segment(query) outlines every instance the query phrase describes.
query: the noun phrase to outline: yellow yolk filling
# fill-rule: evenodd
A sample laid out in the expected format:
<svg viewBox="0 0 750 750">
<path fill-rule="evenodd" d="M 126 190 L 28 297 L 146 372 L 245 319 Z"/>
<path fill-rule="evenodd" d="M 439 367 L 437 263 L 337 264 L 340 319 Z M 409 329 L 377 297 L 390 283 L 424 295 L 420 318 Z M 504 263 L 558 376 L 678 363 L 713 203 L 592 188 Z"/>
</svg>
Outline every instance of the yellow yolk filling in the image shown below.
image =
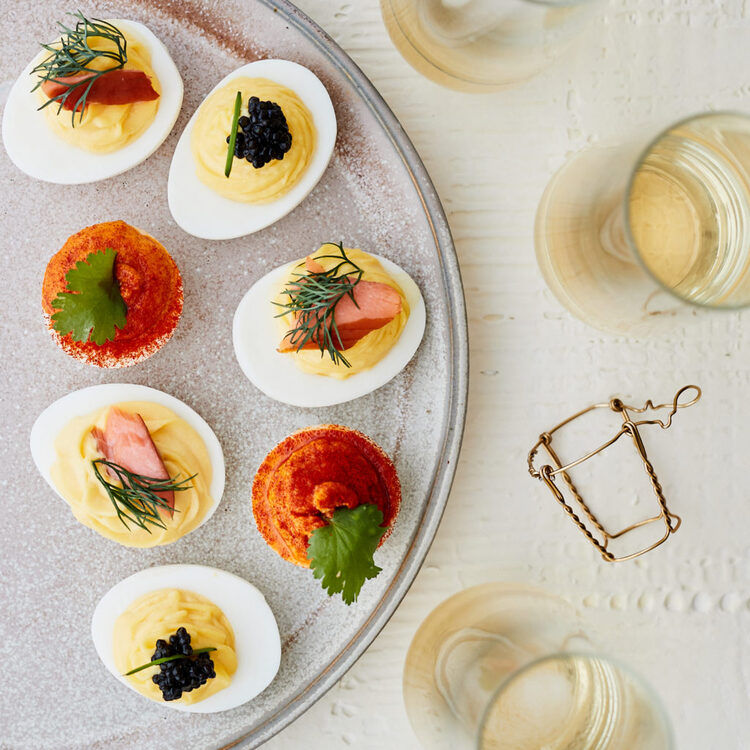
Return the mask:
<svg viewBox="0 0 750 750">
<path fill-rule="evenodd" d="M 237 667 L 233 629 L 222 611 L 208 599 L 193 592 L 176 589 L 162 589 L 146 594 L 129 605 L 116 621 L 113 636 L 113 651 L 116 668 L 121 675 L 151 661 L 158 639 L 168 640 L 181 626 L 191 635 L 191 648 L 215 647 L 209 654 L 213 662 L 216 675 L 199 688 L 186 692 L 175 703 L 194 704 L 215 694 L 229 685 Z M 154 666 L 126 677 L 131 685 L 141 694 L 157 702 L 164 702 L 160 689 L 151 678 L 160 671 L 159 666 Z"/>
<path fill-rule="evenodd" d="M 384 326 L 371 332 L 358 341 L 353 347 L 344 350 L 343 354 L 352 366 L 348 368 L 342 364 L 334 364 L 327 351 L 322 357 L 319 349 L 309 349 L 288 353 L 298 367 L 305 372 L 340 379 L 344 379 L 373 367 L 385 356 L 399 338 L 405 326 L 410 313 L 409 305 L 401 288 L 385 270 L 378 260 L 362 250 L 345 248 L 346 255 L 363 271 L 362 280 L 384 283 L 396 290 L 400 296 L 402 305 L 401 312 L 392 320 Z M 304 259 L 296 263 L 291 265 L 289 276 L 278 290 L 273 302 L 281 304 L 288 302 L 288 296 L 282 293 L 288 282 L 294 281 L 293 273 L 304 273 Z M 337 255 L 337 248 L 324 245 L 313 257 L 327 270 L 335 266 L 339 262 L 334 259 L 318 259 L 322 255 Z M 292 325 L 291 314 L 277 318 L 280 342 Z M 278 315 L 279 308 L 274 305 L 271 315 Z"/>
<path fill-rule="evenodd" d="M 290 190 L 299 180 L 311 161 L 316 141 L 316 131 L 311 113 L 296 94 L 291 90 L 267 79 L 240 77 L 233 80 L 209 96 L 200 107 L 192 132 L 191 145 L 198 178 L 211 189 L 229 199 L 244 203 L 259 204 L 275 200 Z M 271 101 L 280 106 L 286 119 L 292 138 L 291 149 L 279 160 L 273 160 L 257 170 L 245 159 L 234 157 L 229 178 L 224 175 L 228 148 L 226 138 L 230 133 L 237 91 L 242 93 L 242 113 L 246 114 L 249 97 L 256 96 L 262 101 Z"/>
<path fill-rule="evenodd" d="M 159 98 L 154 100 L 117 105 L 90 103 L 85 108 L 82 122 L 80 112 L 75 112 L 75 123 L 72 122 L 72 111 L 63 109 L 58 112 L 58 104 L 53 102 L 42 110 L 49 126 L 56 135 L 72 145 L 87 151 L 102 154 L 119 150 L 136 139 L 146 131 L 156 117 L 160 102 Z M 160 83 L 151 67 L 151 56 L 146 44 L 135 36 L 120 29 L 126 38 L 128 60 L 122 69 L 143 71 L 150 79 L 154 89 L 161 95 Z M 113 41 L 98 37 L 89 37 L 89 45 L 96 50 L 115 50 Z M 105 69 L 112 66 L 112 61 L 104 58 L 96 58 L 88 67 L 92 69 Z M 49 100 L 40 88 L 38 92 L 41 102 Z"/>
<path fill-rule="evenodd" d="M 72 419 L 63 429 L 55 440 L 56 461 L 51 468 L 51 476 L 56 487 L 70 506 L 73 513 L 80 522 L 107 538 L 129 547 L 150 547 L 172 543 L 197 527 L 213 504 L 210 489 L 212 477 L 212 467 L 207 449 L 201 437 L 192 427 L 166 407 L 152 402 L 126 402 L 112 405 L 128 412 L 141 414 L 170 477 L 186 478 L 198 474 L 190 482 L 191 488 L 175 492 L 175 512 L 171 518 L 167 512 L 160 514 L 166 530 L 149 524 L 150 533 L 130 523 L 130 530 L 123 525 L 109 496 L 94 472 L 92 461 L 101 457 L 91 432 L 94 425 L 103 430 L 109 407 Z"/>
</svg>

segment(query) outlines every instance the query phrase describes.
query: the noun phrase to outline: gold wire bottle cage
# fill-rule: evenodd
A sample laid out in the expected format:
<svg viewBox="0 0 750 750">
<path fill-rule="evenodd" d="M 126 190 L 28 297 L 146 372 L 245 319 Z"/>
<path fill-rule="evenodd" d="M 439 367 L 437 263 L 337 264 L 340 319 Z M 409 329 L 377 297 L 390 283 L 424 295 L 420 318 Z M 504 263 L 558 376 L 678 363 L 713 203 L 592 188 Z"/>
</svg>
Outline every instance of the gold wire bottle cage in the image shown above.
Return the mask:
<svg viewBox="0 0 750 750">
<path fill-rule="evenodd" d="M 587 407 L 566 419 L 547 432 L 542 433 L 528 456 L 528 466 L 531 476 L 544 482 L 549 488 L 557 501 L 590 542 L 598 549 L 605 561 L 618 562 L 635 558 L 657 547 L 667 540 L 680 526 L 681 518 L 669 511 L 663 492 L 655 471 L 648 457 L 638 428 L 647 425 L 656 425 L 665 430 L 671 426 L 673 417 L 679 409 L 691 406 L 701 398 L 701 389 L 695 385 L 687 385 L 678 390 L 672 402 L 655 405 L 649 399 L 642 408 L 626 405 L 619 398 Z M 659 514 L 639 521 L 615 533 L 608 532 L 592 512 L 573 483 L 568 472 L 606 449 L 626 434 L 630 436 L 641 459 L 659 504 Z M 623 423 L 620 429 L 614 436 L 599 447 L 574 461 L 563 466 L 552 446 L 553 435 L 566 425 L 596 409 L 608 409 L 622 416 Z M 617 557 L 608 548 L 611 541 L 625 536 L 636 529 L 659 522 L 665 525 L 664 534 L 659 540 L 638 551 Z M 562 479 L 588 522 L 580 517 L 569 503 L 556 483 L 558 477 Z M 634 421 L 632 414 L 642 414 L 648 410 L 656 411 L 667 408 L 671 409 L 665 419 L 645 419 Z M 540 449 L 544 449 L 552 463 L 536 467 L 535 460 Z M 694 396 L 688 401 L 680 402 L 682 395 L 691 392 Z"/>
</svg>

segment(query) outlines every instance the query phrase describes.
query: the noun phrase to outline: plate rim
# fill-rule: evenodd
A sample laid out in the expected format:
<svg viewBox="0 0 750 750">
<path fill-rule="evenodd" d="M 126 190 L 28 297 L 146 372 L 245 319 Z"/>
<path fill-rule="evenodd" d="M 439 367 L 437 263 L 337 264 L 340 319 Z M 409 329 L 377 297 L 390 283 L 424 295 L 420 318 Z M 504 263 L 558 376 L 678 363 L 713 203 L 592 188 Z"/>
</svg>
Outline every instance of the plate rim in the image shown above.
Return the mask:
<svg viewBox="0 0 750 750">
<path fill-rule="evenodd" d="M 281 14 L 343 73 L 347 76 L 391 143 L 412 180 L 434 239 L 442 274 L 442 288 L 449 314 L 449 360 L 451 364 L 450 385 L 446 400 L 446 417 L 441 448 L 423 512 L 408 549 L 389 586 L 364 623 L 333 659 L 282 706 L 259 724 L 216 747 L 221 750 L 258 747 L 290 724 L 316 703 L 356 662 L 391 618 L 411 586 L 427 555 L 442 518 L 454 478 L 465 427 L 469 378 L 469 353 L 468 324 L 461 273 L 452 236 L 445 212 L 433 183 L 417 151 L 394 113 L 370 80 L 346 52 L 313 20 L 288 0 L 257 0 L 263 5 Z"/>
</svg>

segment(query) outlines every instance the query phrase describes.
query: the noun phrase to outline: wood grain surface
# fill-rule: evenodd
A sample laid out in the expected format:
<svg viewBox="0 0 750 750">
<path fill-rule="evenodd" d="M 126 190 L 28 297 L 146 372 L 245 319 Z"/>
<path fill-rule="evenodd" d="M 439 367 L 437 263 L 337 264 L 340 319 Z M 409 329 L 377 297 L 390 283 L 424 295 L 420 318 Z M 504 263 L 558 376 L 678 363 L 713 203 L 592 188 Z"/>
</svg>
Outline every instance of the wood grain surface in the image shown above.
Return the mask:
<svg viewBox="0 0 750 750">
<path fill-rule="evenodd" d="M 589 36 L 575 54 L 521 88 L 478 97 L 448 91 L 419 76 L 399 57 L 382 24 L 377 0 L 298 0 L 297 4 L 334 37 L 370 77 L 400 119 L 428 167 L 449 216 L 461 261 L 469 314 L 471 359 L 469 419 L 457 477 L 441 528 L 419 578 L 387 627 L 346 677 L 313 708 L 265 746 L 272 750 L 299 748 L 418 748 L 402 704 L 401 677 L 406 649 L 421 620 L 445 597 L 467 586 L 495 579 L 527 583 L 560 593 L 578 606 L 604 649 L 637 668 L 659 691 L 674 722 L 679 749 L 750 748 L 750 652 L 746 635 L 750 614 L 750 546 L 747 541 L 746 430 L 749 358 L 743 349 L 750 333 L 748 313 L 701 314 L 663 339 L 640 341 L 605 336 L 572 318 L 546 290 L 533 256 L 534 211 L 547 181 L 568 155 L 592 143 L 650 129 L 654 134 L 674 120 L 707 109 L 750 110 L 747 59 L 750 7 L 745 0 L 619 0 L 607 4 Z M 602 563 L 545 492 L 526 474 L 525 455 L 538 433 L 579 408 L 619 393 L 636 401 L 670 398 L 678 387 L 694 381 L 704 388 L 704 400 L 654 443 L 654 461 L 673 509 L 685 519 L 682 530 L 660 549 L 632 563 L 609 567 Z M 628 485 L 611 487 L 604 476 L 592 491 L 644 508 L 648 494 L 635 496 Z"/>
</svg>

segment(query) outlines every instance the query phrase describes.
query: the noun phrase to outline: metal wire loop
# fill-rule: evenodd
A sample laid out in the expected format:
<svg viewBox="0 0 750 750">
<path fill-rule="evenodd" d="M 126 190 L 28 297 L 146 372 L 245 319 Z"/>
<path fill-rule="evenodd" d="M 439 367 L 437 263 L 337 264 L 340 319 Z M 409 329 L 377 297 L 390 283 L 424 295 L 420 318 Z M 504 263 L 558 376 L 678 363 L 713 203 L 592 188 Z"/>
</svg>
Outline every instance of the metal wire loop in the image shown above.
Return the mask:
<svg viewBox="0 0 750 750">
<path fill-rule="evenodd" d="M 638 427 L 654 425 L 664 429 L 671 427 L 673 418 L 679 410 L 693 405 L 701 399 L 702 391 L 697 385 L 687 385 L 678 390 L 671 402 L 655 404 L 649 398 L 641 408 L 628 405 L 616 396 L 607 402 L 592 405 L 567 418 L 551 429 L 542 433 L 528 455 L 528 469 L 531 476 L 544 482 L 567 514 L 607 562 L 618 562 L 635 558 L 659 546 L 681 526 L 681 518 L 669 511 L 662 487 L 653 466 L 648 458 Z M 569 475 L 569 471 L 605 450 L 619 440 L 623 435 L 629 435 L 642 462 L 658 502 L 658 514 L 638 521 L 616 532 L 609 532 L 600 522 L 584 500 Z M 623 424 L 614 436 L 593 450 L 565 465 L 561 462 L 552 446 L 554 433 L 592 410 L 606 408 L 622 416 Z M 664 534 L 654 543 L 628 554 L 616 556 L 607 548 L 610 542 L 646 525 L 660 522 L 664 525 Z M 667 409 L 669 413 L 663 418 L 634 420 L 631 415 Z M 577 512 L 554 481 L 560 476 L 578 508 Z M 537 468 L 535 461 L 541 448 L 545 451 L 552 463 L 546 463 Z M 690 391 L 694 393 L 690 400 L 681 402 L 682 396 Z"/>
</svg>

